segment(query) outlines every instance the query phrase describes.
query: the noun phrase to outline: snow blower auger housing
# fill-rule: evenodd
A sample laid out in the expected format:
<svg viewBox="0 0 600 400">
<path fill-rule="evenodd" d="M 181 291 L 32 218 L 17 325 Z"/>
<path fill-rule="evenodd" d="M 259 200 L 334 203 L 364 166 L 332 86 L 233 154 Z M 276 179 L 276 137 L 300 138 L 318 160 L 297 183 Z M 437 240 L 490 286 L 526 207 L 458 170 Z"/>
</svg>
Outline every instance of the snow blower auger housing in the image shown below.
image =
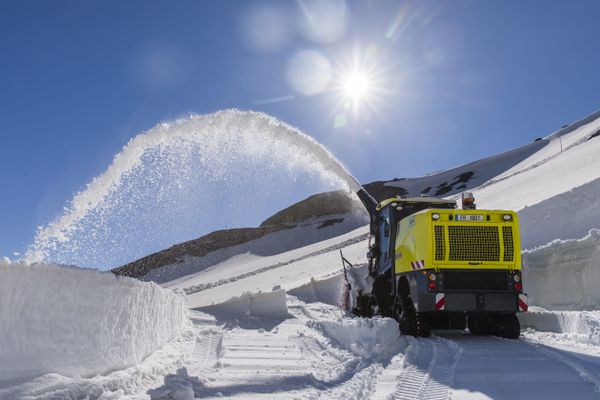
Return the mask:
<svg viewBox="0 0 600 400">
<path fill-rule="evenodd" d="M 426 337 L 430 335 L 432 329 L 466 329 L 476 335 L 495 335 L 507 338 L 519 338 L 520 328 L 516 313 L 527 310 L 527 296 L 523 293 L 518 218 L 516 212 L 501 210 L 477 210 L 471 193 L 463 194 L 463 209 L 458 209 L 455 201 L 428 197 L 410 198 L 393 197 L 378 203 L 367 193 L 358 192 L 371 217 L 370 231 L 371 237 L 368 254 L 368 289 L 353 293 L 353 313 L 362 316 L 379 315 L 396 318 L 403 334 Z"/>
</svg>

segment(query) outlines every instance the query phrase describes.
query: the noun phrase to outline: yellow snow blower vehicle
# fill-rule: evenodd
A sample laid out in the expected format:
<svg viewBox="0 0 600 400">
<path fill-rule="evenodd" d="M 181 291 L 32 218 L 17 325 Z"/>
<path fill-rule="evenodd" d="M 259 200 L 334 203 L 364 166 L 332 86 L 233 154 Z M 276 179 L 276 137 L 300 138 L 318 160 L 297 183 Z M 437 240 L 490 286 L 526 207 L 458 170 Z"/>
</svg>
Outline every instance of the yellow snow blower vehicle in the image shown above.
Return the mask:
<svg viewBox="0 0 600 400">
<path fill-rule="evenodd" d="M 527 310 L 527 296 L 523 293 L 518 218 L 516 212 L 501 210 L 477 210 L 471 193 L 463 194 L 463 209 L 457 209 L 456 201 L 427 197 L 408 198 L 394 197 L 378 203 L 364 189 L 357 194 L 371 215 L 368 261 L 368 274 L 358 283 L 356 277 L 347 277 L 347 287 L 351 288 L 348 308 L 356 315 L 368 317 L 376 314 L 397 319 L 401 332 L 408 335 L 428 337 L 433 329 L 466 329 L 476 335 L 495 335 L 507 338 L 519 338 L 521 328 L 515 313 Z"/>
</svg>

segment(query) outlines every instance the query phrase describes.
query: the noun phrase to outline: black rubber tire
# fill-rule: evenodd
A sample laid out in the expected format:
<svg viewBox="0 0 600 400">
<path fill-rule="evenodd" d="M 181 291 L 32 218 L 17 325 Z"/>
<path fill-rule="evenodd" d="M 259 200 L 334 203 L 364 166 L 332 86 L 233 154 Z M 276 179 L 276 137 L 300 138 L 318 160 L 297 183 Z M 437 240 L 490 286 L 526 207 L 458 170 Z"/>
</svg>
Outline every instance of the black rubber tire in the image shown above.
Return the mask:
<svg viewBox="0 0 600 400">
<path fill-rule="evenodd" d="M 399 326 L 400 332 L 405 335 L 418 336 L 418 316 L 412 300 L 410 297 L 404 298 L 398 297 L 399 305 L 397 308 L 397 319 Z"/>
<path fill-rule="evenodd" d="M 418 336 L 426 338 L 431 336 L 432 324 L 432 317 L 431 313 L 418 313 Z"/>
<path fill-rule="evenodd" d="M 454 329 L 458 330 L 463 331 L 466 329 L 467 321 L 467 317 L 465 313 L 458 313 L 454 314 L 450 314 L 448 318 L 448 325 L 449 329 Z"/>
<path fill-rule="evenodd" d="M 490 336 L 493 332 L 493 325 L 488 315 L 468 315 L 467 320 L 467 324 L 469 331 L 472 335 L 483 336 Z"/>
<path fill-rule="evenodd" d="M 398 307 L 395 307 L 397 319 L 400 331 L 402 334 L 417 337 L 427 337 L 431 336 L 431 313 L 418 313 L 415 308 L 411 298 L 409 297 L 403 299 L 398 296 L 397 301 Z"/>
<path fill-rule="evenodd" d="M 432 319 L 432 329 L 440 329 L 444 330 L 446 329 L 450 329 L 450 325 L 449 314 L 444 312 L 437 312 L 432 315 L 431 321 Z"/>
<path fill-rule="evenodd" d="M 499 314 L 494 316 L 495 323 L 494 330 L 494 335 L 504 338 L 511 339 L 518 339 L 520 335 L 520 323 L 515 313 L 511 313 L 507 314 Z"/>
</svg>

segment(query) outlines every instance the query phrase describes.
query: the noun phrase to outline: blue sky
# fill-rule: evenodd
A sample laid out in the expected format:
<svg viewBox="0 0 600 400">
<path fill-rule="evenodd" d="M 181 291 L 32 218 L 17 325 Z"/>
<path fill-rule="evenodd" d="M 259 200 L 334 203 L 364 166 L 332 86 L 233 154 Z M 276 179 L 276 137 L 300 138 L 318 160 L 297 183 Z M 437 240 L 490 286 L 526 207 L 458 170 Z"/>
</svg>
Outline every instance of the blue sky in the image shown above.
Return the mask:
<svg viewBox="0 0 600 400">
<path fill-rule="evenodd" d="M 24 251 L 38 226 L 57 216 L 75 192 L 104 170 L 128 139 L 162 121 L 190 113 L 209 113 L 226 107 L 264 111 L 302 129 L 329 148 L 361 182 L 419 175 L 464 163 L 526 144 L 600 108 L 600 54 L 598 50 L 600 3 L 596 1 L 330 1 L 327 8 L 312 1 L 52 1 L 1 1 L 0 9 L 0 256 Z M 372 97 L 359 103 L 356 112 L 340 111 L 341 93 L 331 89 L 355 59 L 371 71 Z M 307 54 L 330 69 L 312 79 L 311 68 L 305 71 Z"/>
</svg>

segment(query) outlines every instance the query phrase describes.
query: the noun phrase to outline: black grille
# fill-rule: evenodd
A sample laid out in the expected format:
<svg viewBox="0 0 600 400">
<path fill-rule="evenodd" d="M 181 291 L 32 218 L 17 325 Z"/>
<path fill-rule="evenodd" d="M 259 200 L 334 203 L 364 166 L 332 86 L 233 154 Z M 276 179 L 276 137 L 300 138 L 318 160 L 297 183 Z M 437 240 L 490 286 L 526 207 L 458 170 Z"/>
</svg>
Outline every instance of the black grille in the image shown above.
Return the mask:
<svg viewBox="0 0 600 400">
<path fill-rule="evenodd" d="M 445 260 L 446 254 L 445 256 L 446 250 L 445 243 L 444 226 L 434 226 L 435 240 L 435 259 L 439 261 Z"/>
<path fill-rule="evenodd" d="M 503 232 L 504 254 L 504 258 L 503 258 L 505 262 L 512 262 L 514 258 L 514 246 L 512 226 L 511 228 L 506 226 L 502 228 Z"/>
<path fill-rule="evenodd" d="M 495 270 L 488 271 L 446 270 L 442 272 L 443 286 L 445 290 L 507 290 L 507 286 L 508 272 Z"/>
<path fill-rule="evenodd" d="M 448 230 L 450 245 L 449 261 L 500 261 L 500 250 L 499 231 L 496 226 L 449 226 Z"/>
</svg>

